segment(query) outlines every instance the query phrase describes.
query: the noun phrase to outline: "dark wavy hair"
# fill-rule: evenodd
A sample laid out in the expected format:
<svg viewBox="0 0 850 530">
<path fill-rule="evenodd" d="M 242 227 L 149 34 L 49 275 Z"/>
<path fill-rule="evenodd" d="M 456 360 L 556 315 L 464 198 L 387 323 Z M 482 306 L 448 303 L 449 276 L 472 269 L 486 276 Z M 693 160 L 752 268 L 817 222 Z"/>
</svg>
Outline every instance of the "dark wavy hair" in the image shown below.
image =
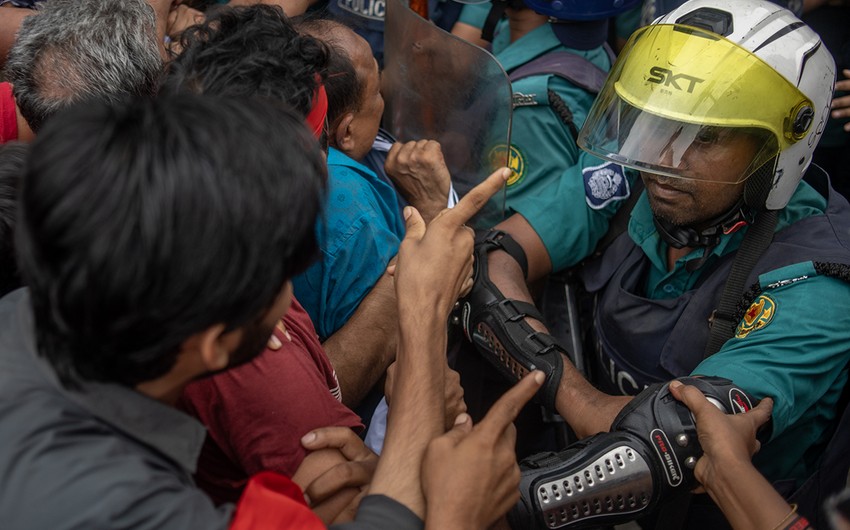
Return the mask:
<svg viewBox="0 0 850 530">
<path fill-rule="evenodd" d="M 183 52 L 170 63 L 161 90 L 172 93 L 183 91 L 231 97 L 263 96 L 284 101 L 304 116 L 309 113 L 318 84 L 324 80 L 329 58 L 328 46 L 315 38 L 298 33 L 279 7 L 260 4 L 246 7 L 214 9 L 204 23 L 187 29 L 181 37 Z"/>
<path fill-rule="evenodd" d="M 221 323 L 230 331 L 257 320 L 270 308 L 288 279 L 305 269 L 317 253 L 314 229 L 326 177 L 326 165 L 316 142 L 295 112 L 274 100 L 180 95 L 116 106 L 96 102 L 55 115 L 34 142 L 23 181 L 17 237 L 20 270 L 31 290 L 39 352 L 51 362 L 63 382 L 72 385 L 76 378 L 114 382 L 130 386 L 158 378 L 172 369 L 181 345 L 189 336 Z"/>
</svg>

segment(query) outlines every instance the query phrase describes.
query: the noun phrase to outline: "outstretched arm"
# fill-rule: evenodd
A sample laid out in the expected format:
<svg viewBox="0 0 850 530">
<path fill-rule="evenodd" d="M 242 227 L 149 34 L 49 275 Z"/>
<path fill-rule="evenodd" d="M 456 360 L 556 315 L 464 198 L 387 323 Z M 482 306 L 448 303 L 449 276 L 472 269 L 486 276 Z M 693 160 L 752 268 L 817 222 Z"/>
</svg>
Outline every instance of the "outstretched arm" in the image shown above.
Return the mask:
<svg viewBox="0 0 850 530">
<path fill-rule="evenodd" d="M 357 406 L 383 375 L 395 358 L 398 335 L 396 299 L 392 277 L 385 273 L 376 283 L 349 320 L 322 344 L 337 374 L 342 392 L 343 403 L 352 408 Z"/>
<path fill-rule="evenodd" d="M 496 249 L 487 254 L 489 279 L 505 298 L 530 303 L 534 302 L 526 284 L 544 277 L 551 271 L 551 262 L 543 242 L 526 219 L 517 213 L 500 224 L 496 228 L 510 234 L 525 252 L 529 273 L 525 277 L 519 263 L 505 251 Z M 567 358 L 563 357 L 563 369 L 558 385 L 555 408 L 581 438 L 608 430 L 615 417 L 632 398 L 621 396 L 610 396 L 599 391 L 588 382 Z M 544 324 L 531 316 L 524 319 L 534 331 L 548 332 Z"/>
<path fill-rule="evenodd" d="M 420 477 L 422 457 L 430 441 L 444 432 L 444 373 L 448 315 L 472 270 L 472 231 L 463 224 L 505 183 L 507 170 L 499 170 L 466 195 L 454 209 L 442 211 L 426 229 L 424 222 L 414 208 L 406 208 L 407 234 L 401 245 L 394 277 L 399 311 L 399 345 L 393 395 L 393 406 L 389 412 L 386 440 L 370 492 L 392 497 L 419 515 L 424 517 L 425 506 L 422 494 Z"/>
</svg>

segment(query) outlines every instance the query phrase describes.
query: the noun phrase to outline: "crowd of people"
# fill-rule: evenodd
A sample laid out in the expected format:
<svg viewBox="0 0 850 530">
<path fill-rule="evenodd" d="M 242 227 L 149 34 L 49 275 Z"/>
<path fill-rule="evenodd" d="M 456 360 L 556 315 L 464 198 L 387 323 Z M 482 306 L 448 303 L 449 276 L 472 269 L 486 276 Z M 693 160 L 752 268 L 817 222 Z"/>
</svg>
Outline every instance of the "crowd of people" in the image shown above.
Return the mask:
<svg viewBox="0 0 850 530">
<path fill-rule="evenodd" d="M 446 148 L 432 138 L 394 138 L 383 111 L 394 88 L 383 83 L 385 2 L 381 0 L 0 0 L 0 441 L 0 527 L 14 529 L 129 528 L 338 529 L 611 528 L 622 523 L 648 529 L 849 527 L 850 414 L 846 414 L 850 352 L 850 209 L 845 145 L 850 133 L 850 70 L 844 1 L 648 0 L 429 2 L 426 11 L 448 38 L 490 50 L 513 87 L 510 141 L 492 145 L 480 165 L 480 184 L 457 198 Z M 502 221 L 482 228 L 475 214 L 501 195 L 505 207 Z"/>
</svg>

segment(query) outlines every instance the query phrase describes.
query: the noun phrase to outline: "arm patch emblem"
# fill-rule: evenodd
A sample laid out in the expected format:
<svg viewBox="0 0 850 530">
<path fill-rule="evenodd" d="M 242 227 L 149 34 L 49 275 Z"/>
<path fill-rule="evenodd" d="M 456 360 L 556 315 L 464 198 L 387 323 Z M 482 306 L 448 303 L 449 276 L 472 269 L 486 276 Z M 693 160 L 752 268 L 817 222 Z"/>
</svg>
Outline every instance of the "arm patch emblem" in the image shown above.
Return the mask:
<svg viewBox="0 0 850 530">
<path fill-rule="evenodd" d="M 508 166 L 511 170 L 511 174 L 506 183 L 508 187 L 512 187 L 522 181 L 527 171 L 525 158 L 521 151 L 512 144 L 509 148 L 504 144 L 500 144 L 493 147 L 489 154 L 490 164 L 493 170 L 503 166 L 503 162 L 507 157 L 508 161 Z"/>
<path fill-rule="evenodd" d="M 736 330 L 735 337 L 739 339 L 744 338 L 751 332 L 764 328 L 772 321 L 777 307 L 775 301 L 768 295 L 762 294 L 750 307 L 744 315 Z"/>
<path fill-rule="evenodd" d="M 625 176 L 623 167 L 613 162 L 608 162 L 601 165 L 587 167 L 582 170 L 582 174 L 584 182 L 586 201 L 590 208 L 598 210 L 605 207 L 614 201 L 622 200 L 628 198 L 630 194 L 630 189 L 628 180 Z"/>
</svg>

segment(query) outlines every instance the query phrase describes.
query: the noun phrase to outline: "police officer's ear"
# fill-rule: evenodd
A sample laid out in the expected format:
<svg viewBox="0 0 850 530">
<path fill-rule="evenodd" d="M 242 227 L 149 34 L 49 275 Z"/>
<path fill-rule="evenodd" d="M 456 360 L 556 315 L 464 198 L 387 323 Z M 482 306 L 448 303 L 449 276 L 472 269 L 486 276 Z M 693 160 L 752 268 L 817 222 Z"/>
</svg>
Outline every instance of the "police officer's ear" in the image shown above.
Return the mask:
<svg viewBox="0 0 850 530">
<path fill-rule="evenodd" d="M 354 118 L 354 113 L 349 112 L 344 114 L 341 118 L 338 119 L 335 125 L 332 129 L 329 140 L 331 146 L 336 148 L 344 153 L 347 153 L 356 148 L 356 143 L 353 132 L 352 125 Z"/>
</svg>

